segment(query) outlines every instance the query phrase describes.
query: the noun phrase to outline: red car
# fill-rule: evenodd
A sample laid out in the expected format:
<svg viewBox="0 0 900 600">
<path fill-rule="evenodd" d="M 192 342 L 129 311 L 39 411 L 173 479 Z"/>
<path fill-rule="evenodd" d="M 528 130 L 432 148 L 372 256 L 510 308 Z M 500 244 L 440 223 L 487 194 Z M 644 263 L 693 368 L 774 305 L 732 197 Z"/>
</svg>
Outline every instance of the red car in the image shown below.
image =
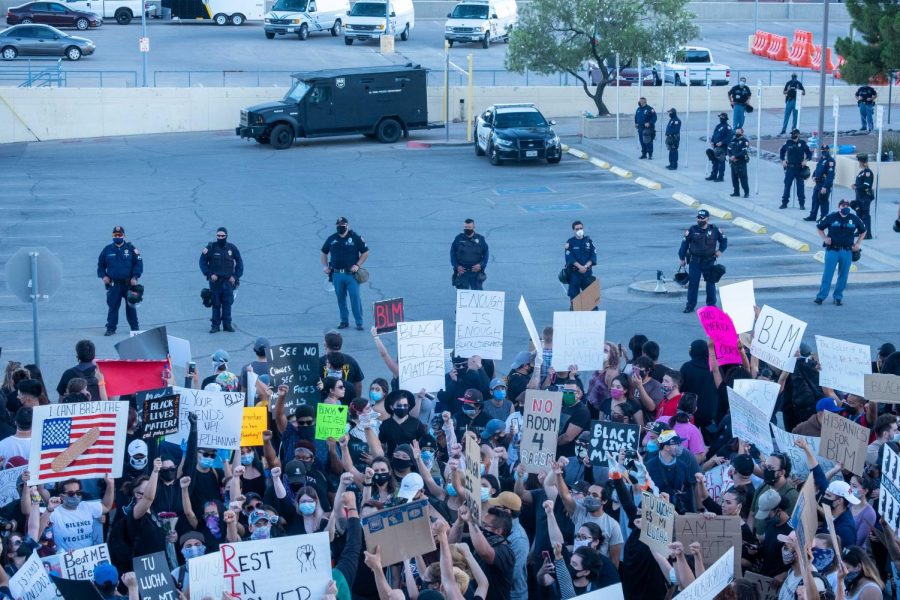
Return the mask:
<svg viewBox="0 0 900 600">
<path fill-rule="evenodd" d="M 102 17 L 94 13 L 73 10 L 57 2 L 43 2 L 39 1 L 29 3 L 16 7 L 9 8 L 7 14 L 6 21 L 8 25 L 37 23 L 50 25 L 58 28 L 63 27 L 73 27 L 79 30 L 83 31 L 93 27 L 102 27 Z"/>
</svg>

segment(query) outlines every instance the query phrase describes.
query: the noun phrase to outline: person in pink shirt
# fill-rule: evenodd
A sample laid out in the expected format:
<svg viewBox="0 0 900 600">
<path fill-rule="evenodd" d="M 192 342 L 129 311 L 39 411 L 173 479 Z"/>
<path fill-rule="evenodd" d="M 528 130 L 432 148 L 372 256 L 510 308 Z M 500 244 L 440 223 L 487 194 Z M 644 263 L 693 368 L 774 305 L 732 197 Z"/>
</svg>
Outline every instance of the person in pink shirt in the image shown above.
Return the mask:
<svg viewBox="0 0 900 600">
<path fill-rule="evenodd" d="M 696 457 L 699 464 L 705 460 L 706 449 L 701 432 L 692 422 L 694 413 L 697 408 L 697 395 L 692 393 L 684 393 L 678 402 L 677 410 L 674 416 L 657 420 L 667 423 L 668 427 L 674 429 L 683 442 L 683 447 Z"/>
</svg>

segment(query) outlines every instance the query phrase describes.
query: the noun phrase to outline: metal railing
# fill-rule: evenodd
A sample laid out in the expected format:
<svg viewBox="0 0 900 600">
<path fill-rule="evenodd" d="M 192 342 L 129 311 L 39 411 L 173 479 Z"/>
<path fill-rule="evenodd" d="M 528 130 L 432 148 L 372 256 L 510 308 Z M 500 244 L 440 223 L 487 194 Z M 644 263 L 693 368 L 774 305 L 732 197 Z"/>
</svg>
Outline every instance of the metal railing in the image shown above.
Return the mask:
<svg viewBox="0 0 900 600">
<path fill-rule="evenodd" d="M 64 72 L 61 65 L 62 59 L 52 60 L 29 59 L 24 65 L 18 64 L 0 70 L 0 86 L 33 87 L 64 87 Z"/>
<path fill-rule="evenodd" d="M 291 74 L 298 71 L 278 70 L 220 70 L 157 70 L 153 72 L 152 87 L 289 87 L 291 83 Z"/>
</svg>

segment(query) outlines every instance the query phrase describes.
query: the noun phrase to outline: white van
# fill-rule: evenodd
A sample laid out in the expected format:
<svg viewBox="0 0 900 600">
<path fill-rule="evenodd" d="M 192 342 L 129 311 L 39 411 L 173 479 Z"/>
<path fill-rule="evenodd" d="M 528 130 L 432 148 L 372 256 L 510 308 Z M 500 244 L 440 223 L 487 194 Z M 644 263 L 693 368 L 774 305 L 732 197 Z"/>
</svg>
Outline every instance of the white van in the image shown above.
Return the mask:
<svg viewBox="0 0 900 600">
<path fill-rule="evenodd" d="M 120 25 L 128 25 L 134 17 L 140 18 L 143 0 L 64 0 L 64 5 L 71 9 L 99 14 L 104 18 L 114 18 Z"/>
<path fill-rule="evenodd" d="M 386 8 L 386 2 L 375 0 L 359 0 L 354 4 L 347 17 L 344 30 L 345 45 L 351 45 L 355 39 L 363 41 L 378 38 L 385 32 Z M 390 0 L 391 11 L 390 16 L 391 27 L 395 34 L 403 41 L 407 41 L 415 24 L 415 14 L 412 0 Z"/>
<path fill-rule="evenodd" d="M 272 39 L 277 35 L 296 34 L 300 40 L 306 40 L 311 32 L 329 32 L 336 37 L 342 34 L 343 21 L 350 7 L 349 0 L 277 0 L 273 6 L 271 11 L 266 15 L 264 27 L 266 39 Z"/>
<path fill-rule="evenodd" d="M 464 0 L 454 7 L 453 11 L 449 14 L 445 26 L 445 38 L 451 47 L 456 42 L 481 42 L 483 48 L 488 48 L 493 41 L 508 41 L 510 32 L 517 22 L 517 9 L 516 0 Z"/>
</svg>

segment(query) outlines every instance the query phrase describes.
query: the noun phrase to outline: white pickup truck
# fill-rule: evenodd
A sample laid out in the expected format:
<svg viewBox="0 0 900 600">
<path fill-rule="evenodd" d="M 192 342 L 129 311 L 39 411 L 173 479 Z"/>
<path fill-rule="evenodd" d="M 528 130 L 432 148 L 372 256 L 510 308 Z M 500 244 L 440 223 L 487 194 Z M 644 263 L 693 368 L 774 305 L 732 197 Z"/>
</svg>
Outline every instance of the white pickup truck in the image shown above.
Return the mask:
<svg viewBox="0 0 900 600">
<path fill-rule="evenodd" d="M 678 49 L 674 54 L 667 57 L 665 61 L 658 61 L 656 65 L 657 71 L 667 84 L 688 85 L 688 79 L 691 85 L 705 85 L 708 77 L 711 85 L 720 86 L 728 85 L 730 78 L 730 66 L 715 63 L 709 49 L 702 47 L 686 46 Z"/>
</svg>

